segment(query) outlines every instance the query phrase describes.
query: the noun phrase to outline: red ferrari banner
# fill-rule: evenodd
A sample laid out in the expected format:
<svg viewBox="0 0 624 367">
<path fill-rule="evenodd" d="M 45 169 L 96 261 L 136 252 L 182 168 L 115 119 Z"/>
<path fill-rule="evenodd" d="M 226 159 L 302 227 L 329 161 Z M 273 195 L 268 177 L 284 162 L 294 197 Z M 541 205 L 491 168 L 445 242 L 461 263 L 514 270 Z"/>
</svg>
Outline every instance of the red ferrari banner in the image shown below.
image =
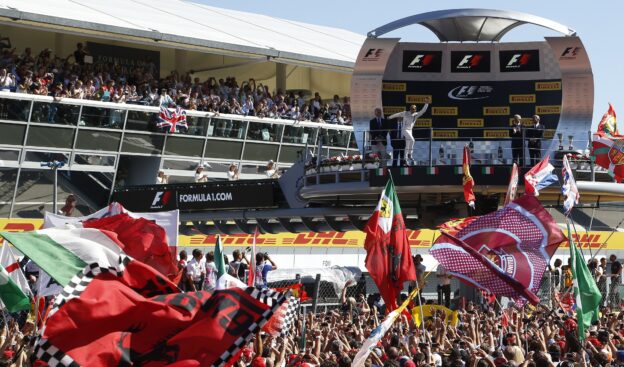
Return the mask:
<svg viewBox="0 0 624 367">
<path fill-rule="evenodd" d="M 35 352 L 36 357 L 50 365 L 71 366 L 126 366 L 135 365 L 159 367 L 177 363 L 206 366 L 224 366 L 239 350 L 285 300 L 283 295 L 270 290 L 246 289 L 235 288 L 210 292 L 180 293 L 176 286 L 143 263 L 125 257 L 117 269 L 101 269 L 94 265 L 88 266 L 78 281 L 74 283 L 74 290 L 68 292 L 68 286 L 57 300 L 52 314 L 49 318 Z"/>
<path fill-rule="evenodd" d="M 475 184 L 474 180 L 471 175 L 470 170 L 470 150 L 468 146 L 465 145 L 463 155 L 463 181 L 464 197 L 467 204 L 474 209 L 475 205 L 475 196 L 473 192 L 473 188 Z"/>
</svg>

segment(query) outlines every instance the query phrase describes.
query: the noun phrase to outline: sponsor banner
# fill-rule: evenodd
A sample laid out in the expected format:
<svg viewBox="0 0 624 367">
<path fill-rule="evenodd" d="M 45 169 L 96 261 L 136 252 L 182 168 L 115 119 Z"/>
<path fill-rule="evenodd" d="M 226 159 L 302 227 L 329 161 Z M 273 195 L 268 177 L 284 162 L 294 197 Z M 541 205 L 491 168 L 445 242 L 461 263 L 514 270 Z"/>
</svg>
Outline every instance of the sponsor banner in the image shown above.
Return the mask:
<svg viewBox="0 0 624 367">
<path fill-rule="evenodd" d="M 472 118 L 461 118 L 457 120 L 457 126 L 460 127 L 468 127 L 466 128 L 473 127 L 483 127 L 484 125 L 484 119 Z"/>
<path fill-rule="evenodd" d="M 531 117 L 525 117 L 520 119 L 523 126 L 527 127 L 528 126 L 533 126 L 533 121 Z M 510 117 L 509 120 L 509 126 L 513 126 L 514 125 L 514 121 L 513 117 Z"/>
<path fill-rule="evenodd" d="M 484 132 L 483 137 L 486 138 L 509 138 L 509 131 L 507 130 L 489 130 L 485 129 Z"/>
<path fill-rule="evenodd" d="M 450 99 L 463 101 L 476 100 L 487 99 L 491 96 L 495 89 L 490 85 L 460 85 L 450 90 L 447 95 Z"/>
<path fill-rule="evenodd" d="M 363 248 L 366 234 L 359 231 L 349 231 L 345 232 L 298 233 L 260 234 L 257 239 L 257 246 L 288 247 L 354 247 Z M 591 231 L 587 233 L 572 234 L 576 244 L 585 248 L 599 249 L 604 245 L 606 250 L 624 250 L 624 232 Z M 17 232 L 37 230 L 43 228 L 43 219 L 14 219 L 0 218 L 0 231 Z M 439 236 L 439 230 L 423 229 L 421 230 L 406 230 L 411 248 L 429 248 Z M 198 234 L 193 236 L 179 235 L 178 240 L 178 246 L 193 247 L 213 247 L 217 236 Z M 253 244 L 253 234 L 241 234 L 239 235 L 220 235 L 223 245 L 229 247 L 245 247 Z M 568 248 L 570 243 L 564 242 L 560 247 Z"/>
<path fill-rule="evenodd" d="M 500 72 L 536 72 L 540 70 L 539 55 L 539 50 L 536 49 L 532 50 L 503 50 L 499 51 Z"/>
<path fill-rule="evenodd" d="M 554 138 L 556 130 L 552 129 L 546 129 L 544 132 L 544 136 L 543 134 L 544 139 L 550 139 Z"/>
<path fill-rule="evenodd" d="M 556 91 L 561 90 L 562 86 L 561 81 L 551 81 L 549 82 L 536 82 L 535 85 L 535 90 L 538 91 Z"/>
<path fill-rule="evenodd" d="M 383 114 L 387 116 L 390 115 L 400 112 L 402 112 L 406 111 L 406 107 L 404 106 L 383 106 Z"/>
<path fill-rule="evenodd" d="M 269 181 L 257 181 L 246 185 L 232 185 L 227 183 L 219 184 L 198 184 L 190 186 L 186 185 L 164 185 L 115 190 L 112 201 L 117 201 L 129 210 L 143 212 L 170 210 L 194 210 L 268 207 L 274 206 L 273 197 L 273 183 Z"/>
<path fill-rule="evenodd" d="M 474 72 L 485 73 L 490 73 L 491 54 L 490 51 L 451 51 L 451 73 L 470 73 Z"/>
<path fill-rule="evenodd" d="M 454 116 L 458 115 L 458 108 L 456 107 L 432 107 L 432 115 L 437 116 Z"/>
<path fill-rule="evenodd" d="M 432 96 L 430 95 L 406 95 L 405 98 L 406 96 L 405 102 L 409 104 L 419 104 L 432 103 Z"/>
<path fill-rule="evenodd" d="M 418 118 L 415 123 L 414 126 L 415 127 L 432 127 L 432 119 L 428 118 Z"/>
<path fill-rule="evenodd" d="M 117 46 L 92 42 L 87 42 L 86 47 L 92 57 L 94 63 L 107 64 L 113 64 L 121 67 L 133 69 L 141 67 L 149 71 L 150 70 L 158 75 L 160 72 L 160 52 L 156 51 L 127 47 Z"/>
<path fill-rule="evenodd" d="M 490 115 L 494 116 L 505 115 L 509 115 L 510 113 L 510 107 L 508 106 L 501 106 L 499 107 L 483 107 L 483 115 L 490 116 Z"/>
<path fill-rule="evenodd" d="M 382 85 L 382 91 L 387 92 L 405 92 L 406 90 L 406 83 L 388 83 L 384 82 Z"/>
<path fill-rule="evenodd" d="M 509 96 L 509 103 L 535 103 L 536 101 L 536 95 L 534 94 L 513 94 Z"/>
<path fill-rule="evenodd" d="M 561 106 L 559 105 L 551 105 L 549 106 L 536 106 L 535 109 L 535 113 L 539 115 L 554 114 L 561 114 Z"/>
<path fill-rule="evenodd" d="M 403 50 L 402 72 L 427 72 L 440 73 L 442 64 L 442 51 L 430 51 L 408 50 Z"/>
<path fill-rule="evenodd" d="M 459 135 L 457 130 L 434 130 L 433 133 L 433 138 L 438 138 L 436 139 L 443 138 L 458 138 Z"/>
</svg>

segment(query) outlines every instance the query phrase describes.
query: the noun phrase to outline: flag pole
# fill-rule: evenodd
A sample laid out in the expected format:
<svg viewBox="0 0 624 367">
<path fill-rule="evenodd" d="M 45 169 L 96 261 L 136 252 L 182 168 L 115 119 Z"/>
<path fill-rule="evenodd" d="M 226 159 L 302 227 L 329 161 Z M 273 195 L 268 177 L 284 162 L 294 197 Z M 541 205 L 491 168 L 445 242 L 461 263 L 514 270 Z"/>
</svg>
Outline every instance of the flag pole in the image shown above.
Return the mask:
<svg viewBox="0 0 624 367">
<path fill-rule="evenodd" d="M 611 232 L 605 241 L 604 240 L 602 244 L 600 247 L 594 255 L 594 258 L 603 248 L 604 247 L 615 232 L 617 228 L 621 227 L 620 226 L 624 221 L 624 216 L 621 221 L 611 230 Z M 593 261 L 593 258 L 592 259 Z"/>
<path fill-rule="evenodd" d="M 579 247 L 583 256 L 585 256 L 584 253 L 580 239 L 575 224 L 575 222 L 569 218 L 568 219 L 572 225 L 576 239 L 580 246 Z M 591 245 L 590 243 L 588 247 L 590 254 L 592 260 L 593 258 L 593 253 L 591 249 Z"/>
</svg>

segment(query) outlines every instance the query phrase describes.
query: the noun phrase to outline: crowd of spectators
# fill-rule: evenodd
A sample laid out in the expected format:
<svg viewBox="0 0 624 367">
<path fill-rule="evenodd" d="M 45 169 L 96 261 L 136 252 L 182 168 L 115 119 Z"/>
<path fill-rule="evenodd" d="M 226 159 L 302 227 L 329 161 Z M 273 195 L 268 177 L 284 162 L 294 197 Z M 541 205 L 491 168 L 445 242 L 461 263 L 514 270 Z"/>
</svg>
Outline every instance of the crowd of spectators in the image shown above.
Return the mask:
<svg viewBox="0 0 624 367">
<path fill-rule="evenodd" d="M 65 58 L 55 54 L 49 47 L 34 55 L 30 47 L 19 54 L 16 48 L 12 48 L 7 38 L 0 45 L 0 90 L 21 93 L 52 96 L 57 100 L 61 98 L 70 98 L 96 100 L 106 102 L 139 104 L 152 106 L 181 107 L 185 109 L 219 113 L 342 124 L 351 124 L 351 114 L 349 97 L 340 98 L 337 94 L 329 101 L 323 100 L 318 92 L 312 98 L 308 98 L 303 91 L 270 91 L 269 87 L 252 79 L 240 82 L 234 76 L 219 80 L 210 77 L 203 81 L 198 77 L 192 77 L 192 71 L 182 73 L 174 71 L 164 78 L 159 78 L 159 71 L 153 63 L 146 62 L 132 69 L 118 64 L 96 62 L 82 43 L 78 43 L 75 51 Z"/>
</svg>

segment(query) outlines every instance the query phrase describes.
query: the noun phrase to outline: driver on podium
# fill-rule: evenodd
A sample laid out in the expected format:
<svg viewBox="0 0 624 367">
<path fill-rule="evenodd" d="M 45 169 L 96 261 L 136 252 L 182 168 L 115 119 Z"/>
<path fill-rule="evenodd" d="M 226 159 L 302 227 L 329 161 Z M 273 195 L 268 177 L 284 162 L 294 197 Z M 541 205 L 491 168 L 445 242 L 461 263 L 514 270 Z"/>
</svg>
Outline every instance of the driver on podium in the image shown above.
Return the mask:
<svg viewBox="0 0 624 367">
<path fill-rule="evenodd" d="M 411 105 L 409 111 L 400 112 L 389 116 L 389 120 L 390 119 L 402 118 L 402 122 L 399 123 L 400 129 L 402 130 L 402 134 L 405 140 L 405 148 L 406 160 L 409 164 L 414 165 L 413 155 L 412 157 L 415 140 L 412 134 L 413 127 L 417 119 L 423 115 L 427 110 L 430 102 L 430 98 L 428 97 L 424 100 L 426 102 L 421 110 L 417 112 L 416 105 Z"/>
<path fill-rule="evenodd" d="M 387 135 L 389 131 L 388 121 L 383 116 L 381 108 L 376 108 L 374 112 L 375 116 L 369 123 L 369 129 L 371 149 L 372 153 L 378 154 L 382 163 L 382 166 L 386 166 L 389 156 L 386 149 L 387 143 Z"/>
</svg>

